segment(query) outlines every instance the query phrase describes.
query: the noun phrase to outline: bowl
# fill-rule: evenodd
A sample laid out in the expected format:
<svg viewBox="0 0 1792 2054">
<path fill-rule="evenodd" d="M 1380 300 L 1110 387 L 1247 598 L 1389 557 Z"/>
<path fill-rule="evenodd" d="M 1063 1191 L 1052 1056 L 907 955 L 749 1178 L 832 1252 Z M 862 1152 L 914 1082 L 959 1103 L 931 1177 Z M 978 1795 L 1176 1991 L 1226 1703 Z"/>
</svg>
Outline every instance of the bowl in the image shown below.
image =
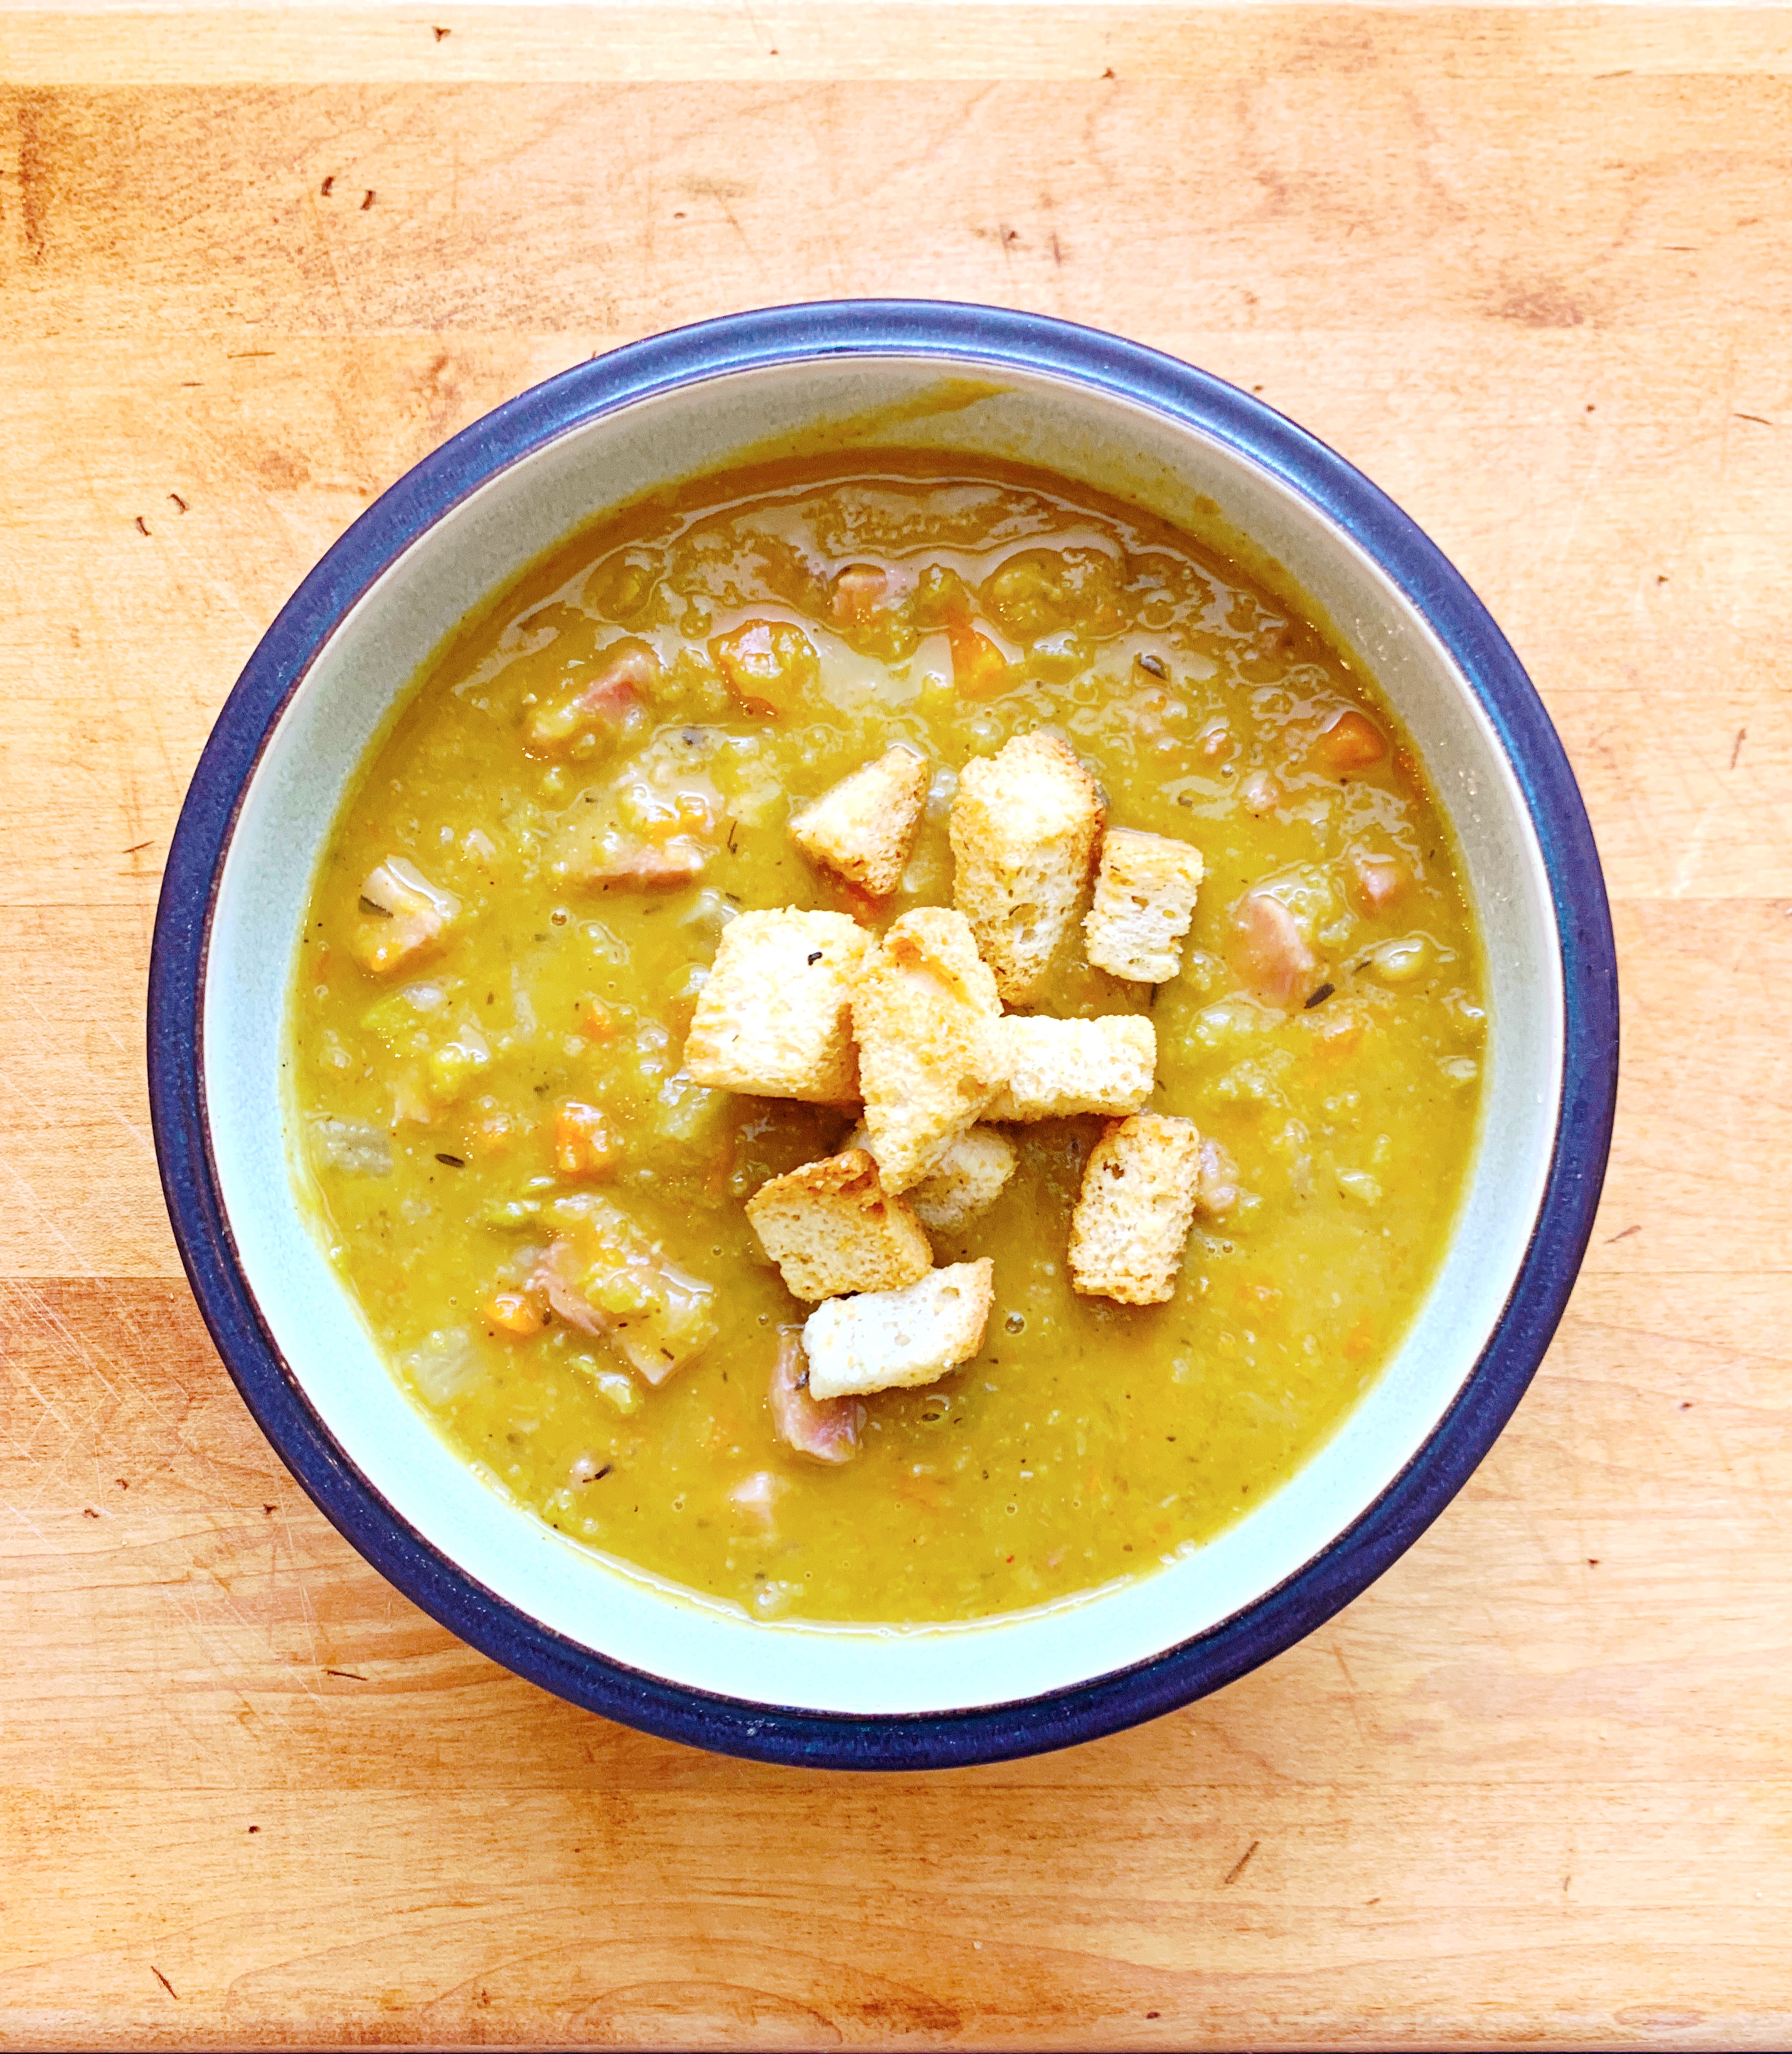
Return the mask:
<svg viewBox="0 0 1792 2054">
<path fill-rule="evenodd" d="M 1425 1531 L 1487 1451 L 1535 1371 L 1562 1312 L 1590 1232 L 1609 1142 L 1617 1061 L 1615 961 L 1603 882 L 1585 810 L 1554 729 L 1515 656 L 1464 580 L 1407 517 L 1343 460 L 1261 403 L 1195 368 L 1107 335 L 1009 310 L 924 302 L 854 301 L 752 311 L 631 344 L 524 392 L 456 437 L 399 481 L 328 551 L 277 619 L 236 683 L 202 754 L 173 840 L 157 918 L 148 1005 L 151 1106 L 164 1190 L 188 1277 L 222 1356 L 263 1431 L 318 1506 L 377 1569 L 442 1623 L 517 1674 L 609 1718 L 698 1745 L 780 1761 L 862 1769 L 940 1767 L 1045 1751 L 1152 1718 L 1220 1686 L 1299 1640 L 1362 1591 Z M 282 1081 L 283 1013 L 312 873 L 353 772 L 421 663 L 474 603 L 596 512 L 794 435 L 840 447 L 896 443 L 1020 459 L 1087 482 L 1247 551 L 1255 573 L 1295 593 L 1372 677 L 1416 742 L 1453 827 L 1486 946 L 1489 1022 L 1484 1116 L 1456 1230 L 1404 1343 L 1330 1440 L 1274 1494 L 1211 1543 L 1150 1575 L 1040 1611 L 937 1628 L 855 1627 L 754 1621 L 586 1552 L 478 1481 L 401 1392 L 305 1222 L 291 1171 Z"/>
</svg>

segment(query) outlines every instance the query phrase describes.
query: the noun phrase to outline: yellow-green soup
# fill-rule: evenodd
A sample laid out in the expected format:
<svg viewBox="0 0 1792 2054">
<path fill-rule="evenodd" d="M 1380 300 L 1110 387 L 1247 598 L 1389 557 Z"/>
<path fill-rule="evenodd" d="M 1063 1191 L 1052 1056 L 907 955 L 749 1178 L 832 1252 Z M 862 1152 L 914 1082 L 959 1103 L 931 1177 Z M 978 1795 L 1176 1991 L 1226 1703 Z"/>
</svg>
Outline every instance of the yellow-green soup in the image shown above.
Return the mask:
<svg viewBox="0 0 1792 2054">
<path fill-rule="evenodd" d="M 320 1234 L 392 1371 L 478 1474 L 576 1541 L 759 1616 L 890 1622 L 957 1620 L 1028 1606 L 1149 1570 L 1234 1521 L 1303 1462 L 1377 1375 L 1425 1291 L 1450 1230 L 1476 1127 L 1484 1021 L 1479 956 L 1448 831 L 1413 754 L 1361 676 L 1316 628 L 1221 553 L 1139 512 L 1043 474 L 893 451 L 760 466 L 655 497 L 576 537 L 477 611 L 440 651 L 363 769 L 317 875 L 293 994 L 294 1106 Z M 826 1467 L 780 1442 L 767 1395 L 781 1332 L 806 1316 L 760 1249 L 742 1206 L 764 1180 L 839 1147 L 855 1111 L 743 1097 L 694 1084 L 680 1067 L 692 1010 L 724 925 L 743 908 L 843 910 L 875 931 L 912 906 L 952 903 L 946 817 L 960 766 L 1037 727 L 1063 736 L 1106 793 L 1107 822 L 1193 842 L 1207 868 L 1180 975 L 1156 988 L 1091 970 L 1075 925 L 1036 1010 L 1068 1017 L 1150 1010 L 1159 1051 L 1151 1110 L 1186 1116 L 1236 1164 L 1236 1199 L 1197 1217 L 1172 1301 L 1141 1308 L 1072 1294 L 1065 1269 L 1069 1214 L 1099 1119 L 1015 1126 L 1019 1168 L 992 1210 L 934 1246 L 939 1263 L 992 1257 L 996 1302 L 980 1354 L 935 1384 L 870 1398 L 854 1460 Z M 556 1320 L 532 1283 L 559 1205 L 595 1191 L 713 1295 L 713 1337 L 672 1379 L 650 1387 L 606 1341 Z M 876 902 L 810 863 L 788 838 L 789 814 L 898 741 L 923 751 L 933 771 L 928 806 L 899 891 Z M 1295 967 L 1268 962 L 1248 899 L 1269 894 L 1299 932 Z"/>
</svg>

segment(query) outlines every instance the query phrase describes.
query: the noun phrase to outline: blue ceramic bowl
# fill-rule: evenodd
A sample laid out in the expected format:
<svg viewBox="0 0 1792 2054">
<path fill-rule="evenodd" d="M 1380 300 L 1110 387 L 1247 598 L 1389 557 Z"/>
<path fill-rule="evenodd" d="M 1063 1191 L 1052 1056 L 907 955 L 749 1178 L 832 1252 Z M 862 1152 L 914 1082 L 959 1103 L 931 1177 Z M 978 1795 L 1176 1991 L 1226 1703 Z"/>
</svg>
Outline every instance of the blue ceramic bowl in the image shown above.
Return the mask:
<svg viewBox="0 0 1792 2054">
<path fill-rule="evenodd" d="M 1265 406 L 1197 370 L 1110 336 L 1031 315 L 951 304 L 863 301 L 737 315 L 627 346 L 524 393 L 455 438 L 385 494 L 312 571 L 250 660 L 206 746 L 173 842 L 157 921 L 150 994 L 151 1099 L 166 1195 L 189 1277 L 219 1350 L 263 1430 L 328 1517 L 396 1586 L 458 1635 L 525 1677 L 607 1716 L 694 1744 L 780 1761 L 855 1768 L 939 1767 L 1048 1750 L 1153 1718 L 1219 1687 L 1299 1639 L 1368 1585 L 1435 1519 L 1491 1446 L 1534 1372 L 1565 1306 L 1590 1232 L 1609 1140 L 1617 1063 L 1615 965 L 1602 877 L 1582 805 L 1554 730 L 1515 657 L 1464 582 L 1409 519 L 1350 466 Z M 1212 1543 L 1132 1582 L 1041 1611 L 942 1628 L 862 1630 L 753 1621 L 576 1547 L 477 1481 L 390 1377 L 307 1225 L 292 1172 L 281 1046 L 291 966 L 314 868 L 364 752 L 430 651 L 476 601 L 602 510 L 800 432 L 839 447 L 918 446 L 1032 462 L 1130 500 L 1244 551 L 1259 576 L 1300 596 L 1372 677 L 1416 742 L 1451 818 L 1486 942 L 1490 992 L 1485 1112 L 1457 1231 L 1405 1344 L 1338 1432 L 1274 1496 Z"/>
</svg>

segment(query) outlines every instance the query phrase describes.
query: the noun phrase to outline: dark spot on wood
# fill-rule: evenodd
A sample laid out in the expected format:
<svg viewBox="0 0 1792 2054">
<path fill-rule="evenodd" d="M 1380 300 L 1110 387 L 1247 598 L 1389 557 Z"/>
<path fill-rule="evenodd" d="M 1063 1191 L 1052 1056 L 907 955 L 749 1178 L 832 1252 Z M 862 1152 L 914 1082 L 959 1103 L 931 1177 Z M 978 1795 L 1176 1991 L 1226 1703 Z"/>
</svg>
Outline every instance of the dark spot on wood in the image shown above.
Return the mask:
<svg viewBox="0 0 1792 2054">
<path fill-rule="evenodd" d="M 1641 1225 L 1638 1223 L 1625 1229 L 1609 1239 L 1607 1245 L 1629 1238 L 1641 1231 Z"/>
<path fill-rule="evenodd" d="M 1601 1558 L 1586 1558 L 1588 1567 L 1599 1566 Z"/>
<path fill-rule="evenodd" d="M 1732 771 L 1736 768 L 1747 731 L 1746 726 L 1738 730 L 1732 750 L 1729 767 Z"/>
<path fill-rule="evenodd" d="M 265 1514 L 271 1516 L 276 1509 L 276 1505 L 272 1503 L 264 1502 L 263 1508 Z"/>
<path fill-rule="evenodd" d="M 146 537 L 151 534 L 140 514 L 136 518 L 136 525 L 139 531 Z"/>
<path fill-rule="evenodd" d="M 1260 1841 L 1254 1839 L 1224 1879 L 1224 1886 L 1229 1886 L 1236 1882 L 1250 1861 L 1260 1844 Z"/>
<path fill-rule="evenodd" d="M 128 856 L 138 852 L 153 845 L 151 840 L 144 840 L 128 848 L 122 854 Z"/>
<path fill-rule="evenodd" d="M 184 514 L 188 510 L 187 502 L 177 493 L 171 492 L 168 496 L 181 514 Z"/>
<path fill-rule="evenodd" d="M 434 41 L 438 43 L 448 37 L 452 33 L 451 29 L 446 26 L 434 26 L 432 30 Z"/>
<path fill-rule="evenodd" d="M 1763 417 L 1745 412 L 1735 412 L 1733 417 L 1771 428 L 1778 425 Z"/>
<path fill-rule="evenodd" d="M 169 1981 L 157 1967 L 151 1964 L 151 1972 L 171 1997 L 178 2001 L 178 1996 Z"/>
<path fill-rule="evenodd" d="M 1103 80 L 1111 81 L 1115 79 L 1116 75 L 1113 67 L 1110 66 L 1105 69 L 1102 75 Z"/>
<path fill-rule="evenodd" d="M 1692 1409 L 1692 1401 L 1681 1401 L 1679 1409 L 1683 1410 Z"/>
<path fill-rule="evenodd" d="M 92 1519 L 98 1519 L 100 1516 L 97 1510 L 89 1508 L 84 1508 L 84 1516 Z"/>
<path fill-rule="evenodd" d="M 374 189 L 367 189 L 361 206 L 360 211 L 369 211 L 374 203 L 375 195 Z"/>
<path fill-rule="evenodd" d="M 258 1833 L 260 1830 L 258 1825 L 252 1824 L 247 1827 L 247 1832 L 250 1834 Z"/>
<path fill-rule="evenodd" d="M 367 1681 L 365 1676 L 357 1672 L 344 1671 L 338 1669 L 330 1668 L 325 1670 L 326 1674 L 359 1681 Z"/>
<path fill-rule="evenodd" d="M 333 175 L 325 178 L 322 183 L 320 196 L 328 197 L 332 195 L 334 182 Z"/>
</svg>

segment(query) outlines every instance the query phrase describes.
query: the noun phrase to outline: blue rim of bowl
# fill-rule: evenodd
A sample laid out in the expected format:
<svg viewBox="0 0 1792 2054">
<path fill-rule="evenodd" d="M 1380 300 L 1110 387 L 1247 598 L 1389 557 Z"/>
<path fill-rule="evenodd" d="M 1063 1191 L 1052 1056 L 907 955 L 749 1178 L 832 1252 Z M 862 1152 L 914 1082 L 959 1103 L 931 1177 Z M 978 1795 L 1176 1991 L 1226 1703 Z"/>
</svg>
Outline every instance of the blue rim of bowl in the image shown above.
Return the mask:
<svg viewBox="0 0 1792 2054">
<path fill-rule="evenodd" d="M 1618 1041 L 1617 968 L 1604 879 L 1584 805 L 1554 726 L 1516 655 L 1464 579 L 1409 517 L 1344 459 L 1256 399 L 1185 363 L 1105 333 L 1043 317 L 961 303 L 871 300 L 794 305 L 733 314 L 627 344 L 532 388 L 474 423 L 407 473 L 362 515 L 311 571 L 253 653 L 204 747 L 171 844 L 156 917 L 148 998 L 149 1093 L 162 1182 L 176 1239 L 202 1316 L 251 1413 L 304 1489 L 371 1564 L 438 1621 L 514 1673 L 610 1719 L 698 1747 L 784 1764 L 847 1769 L 940 1769 L 1043 1753 L 1108 1734 L 1178 1709 L 1240 1677 L 1311 1633 L 1378 1577 L 1436 1518 L 1487 1452 L 1526 1390 L 1561 1318 L 1590 1235 L 1615 1110 Z M 897 1716 L 842 1714 L 745 1702 L 675 1684 L 602 1656 L 556 1633 L 484 1588 L 402 1520 L 343 1453 L 311 1408 L 261 1318 L 226 1218 L 206 1129 L 200 1026 L 210 914 L 244 789 L 283 709 L 326 640 L 360 596 L 422 533 L 496 473 L 581 424 L 654 395 L 731 373 L 796 360 L 897 354 L 941 360 L 941 368 L 1052 374 L 1157 412 L 1216 438 L 1280 479 L 1352 537 L 1426 619 L 1475 692 L 1512 765 L 1542 852 L 1560 941 L 1565 1014 L 1562 1094 L 1546 1191 L 1517 1281 L 1492 1335 L 1452 1406 L 1413 1460 L 1357 1520 L 1294 1576 L 1228 1619 L 1142 1662 L 1039 1697 L 945 1713 Z"/>
</svg>

